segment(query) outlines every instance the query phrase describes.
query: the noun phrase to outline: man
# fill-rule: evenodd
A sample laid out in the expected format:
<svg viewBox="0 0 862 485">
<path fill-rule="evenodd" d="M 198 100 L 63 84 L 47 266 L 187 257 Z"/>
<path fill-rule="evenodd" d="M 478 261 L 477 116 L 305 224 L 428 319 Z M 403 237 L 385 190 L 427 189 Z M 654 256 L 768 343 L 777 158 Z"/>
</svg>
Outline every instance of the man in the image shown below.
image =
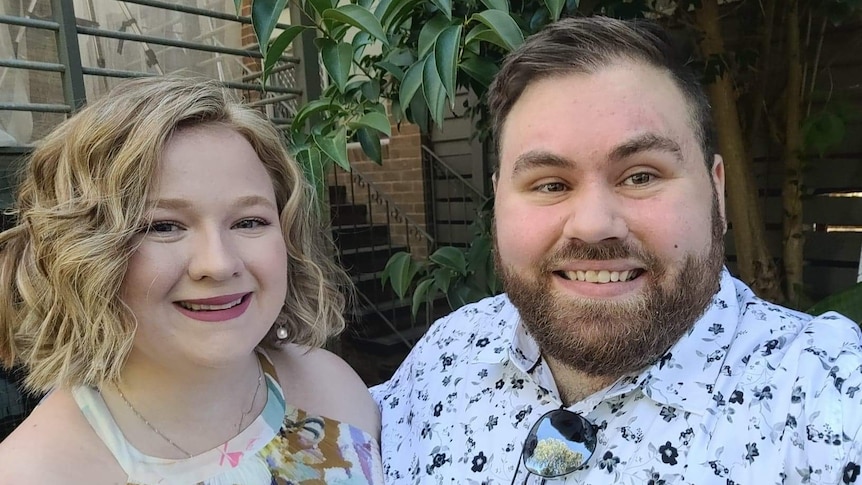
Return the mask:
<svg viewBox="0 0 862 485">
<path fill-rule="evenodd" d="M 815 318 L 762 301 L 723 268 L 723 236 L 726 228 L 723 161 L 714 150 L 708 103 L 694 76 L 674 59 L 661 31 L 651 24 L 598 18 L 562 20 L 532 37 L 506 60 L 489 93 L 500 163 L 494 177 L 496 262 L 506 293 L 459 309 L 433 326 L 389 382 L 373 389 L 383 415 L 384 466 L 389 483 L 476 484 L 482 483 L 651 484 L 853 483 L 859 475 L 862 452 L 862 354 L 858 327 L 835 313 Z"/>
</svg>

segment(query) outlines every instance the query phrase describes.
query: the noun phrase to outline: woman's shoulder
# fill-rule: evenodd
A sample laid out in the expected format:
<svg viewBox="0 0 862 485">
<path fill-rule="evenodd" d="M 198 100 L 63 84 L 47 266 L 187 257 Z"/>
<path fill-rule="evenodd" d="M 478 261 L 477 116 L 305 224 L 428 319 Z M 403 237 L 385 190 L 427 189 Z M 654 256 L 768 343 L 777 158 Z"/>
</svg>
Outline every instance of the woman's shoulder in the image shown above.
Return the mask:
<svg viewBox="0 0 862 485">
<path fill-rule="evenodd" d="M 33 411 L 0 445 L 0 468 L 3 472 L 0 485 L 23 483 L 125 483 L 125 475 L 109 451 L 94 432 L 80 412 L 70 392 L 65 390 L 51 392 Z"/>
<path fill-rule="evenodd" d="M 317 414 L 356 426 L 378 439 L 380 430 L 380 417 L 378 407 L 368 391 L 367 386 L 350 366 L 338 356 L 326 350 L 289 344 L 268 352 L 278 373 L 287 403 L 311 413 Z"/>
</svg>

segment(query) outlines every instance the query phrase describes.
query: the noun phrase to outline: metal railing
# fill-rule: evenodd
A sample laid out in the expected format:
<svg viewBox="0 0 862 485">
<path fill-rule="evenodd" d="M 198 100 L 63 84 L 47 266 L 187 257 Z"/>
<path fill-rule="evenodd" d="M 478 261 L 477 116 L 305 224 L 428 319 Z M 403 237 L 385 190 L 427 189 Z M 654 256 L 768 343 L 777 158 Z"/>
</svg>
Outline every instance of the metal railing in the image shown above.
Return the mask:
<svg viewBox="0 0 862 485">
<path fill-rule="evenodd" d="M 486 196 L 460 173 L 435 154 L 431 148 L 423 145 L 422 150 L 423 163 L 426 173 L 426 182 L 428 189 L 433 225 L 432 233 L 440 246 L 445 245 L 459 247 L 467 247 L 472 240 L 471 226 L 490 197 Z"/>
<path fill-rule="evenodd" d="M 0 92 L 11 93 L 15 91 L 15 73 L 55 73 L 60 79 L 40 80 L 37 89 L 33 80 L 16 82 L 26 82 L 24 99 L 0 99 L 0 111 L 67 114 L 75 111 L 85 103 L 88 96 L 101 95 L 111 87 L 108 79 L 143 77 L 178 71 L 183 71 L 218 79 L 225 87 L 239 91 L 243 98 L 264 110 L 281 126 L 289 122 L 303 93 L 292 73 L 300 59 L 290 55 L 282 55 L 265 90 L 256 81 L 259 76 L 261 55 L 256 44 L 239 47 L 244 26 L 249 30 L 252 19 L 232 13 L 234 1 L 224 0 L 225 11 L 217 11 L 156 0 L 129 0 L 99 3 L 87 12 L 76 12 L 72 0 L 51 0 L 47 2 L 31 2 L 21 15 L 0 15 L 0 28 L 6 26 L 13 41 L 13 52 L 10 57 L 0 56 Z M 18 140 L 19 145 L 29 145 L 63 118 L 54 118 L 49 122 L 32 122 L 34 131 L 31 139 Z M 186 30 L 203 32 L 189 38 L 171 38 L 166 32 L 181 32 Z M 277 28 L 288 28 L 287 24 L 278 23 Z M 137 7 L 137 14 L 129 7 Z"/>
<path fill-rule="evenodd" d="M 341 263 L 351 276 L 358 294 L 359 305 L 351 311 L 353 336 L 370 346 L 378 345 L 382 348 L 402 345 L 409 350 L 431 322 L 430 308 L 418 318 L 412 318 L 410 298 L 400 299 L 390 287 L 384 287 L 381 281 L 382 271 L 391 256 L 401 251 L 426 255 L 436 248 L 435 239 L 365 175 L 354 166 L 349 173 L 334 163 L 329 175 L 329 198 L 333 234 Z"/>
</svg>

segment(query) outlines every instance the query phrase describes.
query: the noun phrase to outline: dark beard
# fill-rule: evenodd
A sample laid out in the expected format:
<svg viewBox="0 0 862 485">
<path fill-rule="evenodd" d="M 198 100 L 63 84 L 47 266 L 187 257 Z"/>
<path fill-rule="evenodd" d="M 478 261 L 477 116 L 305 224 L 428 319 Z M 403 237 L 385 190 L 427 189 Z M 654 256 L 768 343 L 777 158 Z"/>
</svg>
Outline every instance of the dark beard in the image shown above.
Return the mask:
<svg viewBox="0 0 862 485">
<path fill-rule="evenodd" d="M 543 352 L 570 368 L 592 376 L 616 377 L 640 370 L 654 362 L 685 334 L 705 311 L 719 287 L 724 258 L 723 221 L 714 198 L 712 221 L 712 235 L 711 246 L 704 256 L 687 256 L 678 275 L 664 288 L 661 283 L 666 278 L 667 268 L 653 255 L 619 241 L 610 241 L 597 244 L 586 244 L 575 241 L 541 262 L 538 274 L 541 281 L 535 281 L 508 269 L 499 259 L 499 252 L 495 250 L 495 265 L 508 297 L 519 311 L 524 324 Z M 644 262 L 648 282 L 643 294 L 638 298 L 621 303 L 587 299 L 575 300 L 556 298 L 551 288 L 552 268 L 559 268 L 562 262 L 577 260 L 600 260 L 629 258 Z"/>
</svg>

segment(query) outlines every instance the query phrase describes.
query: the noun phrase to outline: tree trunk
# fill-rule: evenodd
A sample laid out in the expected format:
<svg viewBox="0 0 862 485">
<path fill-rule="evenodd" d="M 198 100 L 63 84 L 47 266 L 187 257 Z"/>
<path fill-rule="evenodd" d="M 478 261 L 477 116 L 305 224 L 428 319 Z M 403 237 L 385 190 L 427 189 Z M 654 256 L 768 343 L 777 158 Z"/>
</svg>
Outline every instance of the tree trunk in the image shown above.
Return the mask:
<svg viewBox="0 0 862 485">
<path fill-rule="evenodd" d="M 738 275 L 760 296 L 771 301 L 783 301 L 777 270 L 765 242 L 765 228 L 757 198 L 752 165 L 746 153 L 731 75 L 725 68 L 720 77 L 707 87 L 712 106 L 712 112 L 717 131 L 719 151 L 724 158 L 727 190 L 728 214 L 732 227 L 737 256 Z M 724 55 L 724 42 L 720 27 L 717 0 L 702 0 L 700 9 L 696 13 L 696 22 L 704 34 L 700 46 L 705 60 Z"/>
<path fill-rule="evenodd" d="M 785 106 L 786 112 L 784 146 L 784 156 L 785 170 L 782 190 L 783 214 L 783 259 L 787 300 L 791 305 L 799 306 L 802 294 L 803 274 L 803 256 L 804 236 L 802 226 L 802 158 L 803 144 L 801 131 L 802 79 L 800 56 L 800 37 L 798 11 L 798 0 L 789 0 L 786 18 L 787 54 L 787 87 L 785 91 Z"/>
</svg>

